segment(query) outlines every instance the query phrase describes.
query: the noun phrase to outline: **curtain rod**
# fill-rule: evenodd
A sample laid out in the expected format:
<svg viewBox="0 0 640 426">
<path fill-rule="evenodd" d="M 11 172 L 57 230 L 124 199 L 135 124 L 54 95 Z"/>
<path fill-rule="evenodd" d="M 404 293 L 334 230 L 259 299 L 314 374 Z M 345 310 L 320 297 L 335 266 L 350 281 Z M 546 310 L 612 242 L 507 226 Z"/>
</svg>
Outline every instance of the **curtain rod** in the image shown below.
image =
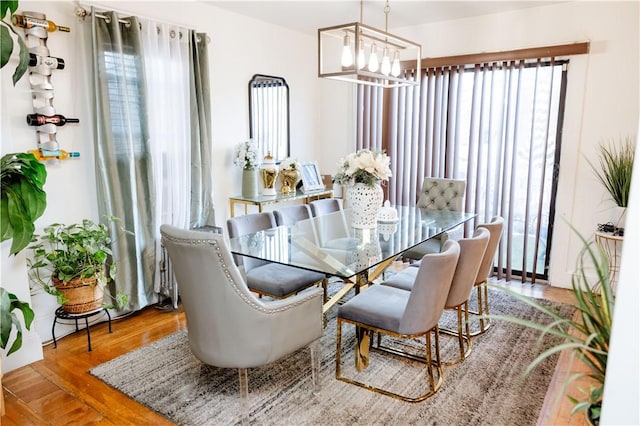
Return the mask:
<svg viewBox="0 0 640 426">
<path fill-rule="evenodd" d="M 551 58 L 575 55 L 585 54 L 589 53 L 590 45 L 589 41 L 568 44 L 518 49 L 506 51 L 489 52 L 473 54 L 421 59 L 421 69 L 454 66 L 459 66 L 480 63 L 484 63 L 545 58 Z M 410 69 L 410 65 L 405 68 Z"/>
<path fill-rule="evenodd" d="M 76 3 L 75 14 L 79 19 L 84 20 L 86 17 L 91 16 L 91 12 L 84 6 L 79 3 Z M 156 18 L 151 18 L 143 16 L 140 16 L 141 18 L 146 19 L 153 21 L 157 23 L 162 23 L 179 27 L 187 30 L 189 29 L 183 26 L 184 25 L 164 21 L 158 22 Z M 107 20 L 111 18 L 103 13 L 107 11 L 98 11 L 96 8 L 95 13 L 95 17 Z M 130 20 L 118 17 L 118 22 L 124 24 L 128 27 L 131 23 Z M 117 14 L 136 15 L 130 12 L 125 12 L 121 10 L 112 9 L 113 12 Z M 210 43 L 211 39 L 208 34 L 206 37 L 206 42 Z M 196 39 L 197 43 L 201 41 L 199 35 Z M 96 7 L 92 5 L 88 4 L 87 6 Z"/>
</svg>

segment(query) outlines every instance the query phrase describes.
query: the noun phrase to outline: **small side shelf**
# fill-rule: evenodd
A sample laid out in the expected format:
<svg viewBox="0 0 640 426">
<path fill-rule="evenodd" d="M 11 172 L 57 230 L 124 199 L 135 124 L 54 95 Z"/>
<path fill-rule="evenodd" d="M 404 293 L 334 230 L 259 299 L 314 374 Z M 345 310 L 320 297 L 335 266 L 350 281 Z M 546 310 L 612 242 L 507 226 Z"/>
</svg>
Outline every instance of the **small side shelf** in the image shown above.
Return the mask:
<svg viewBox="0 0 640 426">
<path fill-rule="evenodd" d="M 603 251 L 607 257 L 609 262 L 609 269 L 611 286 L 614 291 L 616 287 L 620 265 L 620 261 L 624 239 L 624 237 L 619 235 L 612 234 L 614 233 L 597 231 L 595 234 L 595 240 L 598 245 Z"/>
<path fill-rule="evenodd" d="M 52 328 L 52 333 L 54 348 L 57 348 L 57 343 L 55 335 L 55 327 L 59 319 L 64 320 L 73 320 L 75 323 L 76 332 L 79 332 L 78 319 L 84 319 L 87 333 L 88 351 L 91 352 L 91 347 L 90 328 L 88 318 L 102 314 L 106 314 L 108 321 L 109 333 L 112 333 L 110 314 L 106 308 L 101 308 L 97 310 L 81 314 L 72 314 L 65 312 L 63 308 L 59 307 L 55 312 L 55 316 Z"/>
</svg>

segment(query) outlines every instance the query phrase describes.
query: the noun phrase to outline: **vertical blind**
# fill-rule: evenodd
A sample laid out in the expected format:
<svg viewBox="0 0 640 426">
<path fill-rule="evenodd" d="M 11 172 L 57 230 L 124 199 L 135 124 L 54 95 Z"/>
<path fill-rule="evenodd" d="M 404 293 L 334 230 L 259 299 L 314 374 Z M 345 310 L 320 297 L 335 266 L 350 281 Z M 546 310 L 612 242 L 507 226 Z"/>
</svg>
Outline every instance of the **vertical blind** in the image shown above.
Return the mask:
<svg viewBox="0 0 640 426">
<path fill-rule="evenodd" d="M 391 157 L 392 177 L 389 182 L 388 197 L 393 205 L 415 205 L 424 176 L 467 180 L 465 210 L 479 215 L 468 229 L 488 221 L 496 214 L 505 217 L 505 228 L 497 259 L 498 276 L 511 280 L 514 273 L 526 279 L 546 278 L 553 221 L 553 203 L 559 156 L 562 111 L 561 107 L 566 85 L 566 61 L 519 60 L 458 66 L 445 66 L 423 70 L 421 86 L 395 88 L 386 90 L 366 87 L 358 88 L 358 147 L 386 150 Z"/>
</svg>

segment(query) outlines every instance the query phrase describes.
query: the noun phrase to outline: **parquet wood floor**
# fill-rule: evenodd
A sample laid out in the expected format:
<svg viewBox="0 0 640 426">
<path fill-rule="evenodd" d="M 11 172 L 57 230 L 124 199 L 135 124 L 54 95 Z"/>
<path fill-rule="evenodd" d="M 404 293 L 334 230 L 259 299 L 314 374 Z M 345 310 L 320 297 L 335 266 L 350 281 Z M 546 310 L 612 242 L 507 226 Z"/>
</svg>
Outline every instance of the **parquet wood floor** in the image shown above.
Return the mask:
<svg viewBox="0 0 640 426">
<path fill-rule="evenodd" d="M 140 312 L 113 322 L 113 333 L 109 335 L 106 323 L 94 325 L 91 330 L 93 352 L 87 352 L 86 334 L 82 331 L 60 339 L 56 349 L 51 345 L 44 347 L 44 359 L 10 372 L 2 378 L 6 412 L 0 422 L 3 426 L 83 424 L 108 425 L 166 425 L 173 424 L 156 413 L 137 403 L 90 375 L 87 371 L 93 367 L 184 328 L 186 324 L 183 310 L 168 312 L 149 307 Z M 570 371 L 580 368 L 570 364 L 569 356 L 562 356 L 558 364 L 538 421 L 538 425 L 585 425 L 584 418 L 581 414 L 569 416 L 572 405 L 566 397 L 562 396 L 564 379 Z M 504 285 L 530 296 L 568 303 L 574 302 L 571 291 L 539 285 L 523 284 L 512 282 Z"/>
</svg>

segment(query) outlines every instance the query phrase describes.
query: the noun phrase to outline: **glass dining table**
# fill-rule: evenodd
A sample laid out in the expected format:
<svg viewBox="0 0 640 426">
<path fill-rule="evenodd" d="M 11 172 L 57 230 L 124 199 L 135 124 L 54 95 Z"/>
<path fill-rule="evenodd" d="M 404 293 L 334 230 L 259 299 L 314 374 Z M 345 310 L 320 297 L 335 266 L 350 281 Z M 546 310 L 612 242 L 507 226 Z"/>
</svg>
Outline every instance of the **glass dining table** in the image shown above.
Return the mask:
<svg viewBox="0 0 640 426">
<path fill-rule="evenodd" d="M 348 209 L 297 222 L 291 226 L 282 226 L 229 239 L 230 251 L 235 254 L 278 263 L 321 273 L 342 279 L 345 284 L 324 303 L 324 313 L 340 300 L 354 286 L 356 294 L 372 282 L 395 260 L 405 251 L 422 243 L 439 237 L 443 233 L 459 226 L 476 216 L 472 213 L 436 211 L 406 206 L 395 206 L 399 217 L 394 221 L 378 222 L 376 228 L 366 229 L 359 229 L 351 227 L 351 213 Z"/>
</svg>

